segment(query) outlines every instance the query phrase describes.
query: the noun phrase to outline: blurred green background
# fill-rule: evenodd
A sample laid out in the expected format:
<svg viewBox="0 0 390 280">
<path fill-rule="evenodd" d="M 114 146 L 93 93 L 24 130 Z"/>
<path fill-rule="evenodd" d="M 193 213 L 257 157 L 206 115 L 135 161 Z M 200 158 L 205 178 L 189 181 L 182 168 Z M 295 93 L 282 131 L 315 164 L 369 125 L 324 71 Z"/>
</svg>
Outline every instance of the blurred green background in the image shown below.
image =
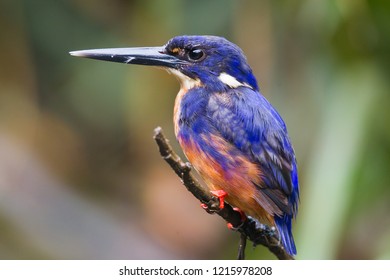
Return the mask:
<svg viewBox="0 0 390 280">
<path fill-rule="evenodd" d="M 239 235 L 228 230 L 220 218 L 206 214 L 160 157 L 152 137 L 154 127 L 162 126 L 174 146 L 179 149 L 173 135 L 172 114 L 174 98 L 179 86 L 176 80 L 163 71 L 142 67 L 80 59 L 68 55 L 68 51 L 91 48 L 163 45 L 171 37 L 183 34 L 210 34 L 223 36 L 239 45 L 245 52 L 264 94 L 278 110 L 286 121 L 298 159 L 301 190 L 301 201 L 298 218 L 294 225 L 299 259 L 390 259 L 390 2 L 377 0 L 281 1 L 206 1 L 44 0 L 1 0 L 0 9 L 0 259 L 235 259 Z M 262 247 L 253 250 L 250 245 L 247 249 L 248 258 L 275 258 Z"/>
</svg>

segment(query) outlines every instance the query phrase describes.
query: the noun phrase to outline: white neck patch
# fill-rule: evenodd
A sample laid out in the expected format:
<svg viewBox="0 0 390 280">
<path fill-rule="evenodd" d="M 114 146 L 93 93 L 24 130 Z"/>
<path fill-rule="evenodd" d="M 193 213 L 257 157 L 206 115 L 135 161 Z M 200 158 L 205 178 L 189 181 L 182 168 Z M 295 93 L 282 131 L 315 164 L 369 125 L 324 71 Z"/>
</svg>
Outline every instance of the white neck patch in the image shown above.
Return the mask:
<svg viewBox="0 0 390 280">
<path fill-rule="evenodd" d="M 236 88 L 242 86 L 243 86 L 247 87 L 252 88 L 251 86 L 246 83 L 242 83 L 237 80 L 237 79 L 230 75 L 224 72 L 222 72 L 218 77 L 218 78 L 221 82 L 225 84 L 231 88 Z"/>
<path fill-rule="evenodd" d="M 182 88 L 184 88 L 187 90 L 191 89 L 192 88 L 200 86 L 201 84 L 200 80 L 196 79 L 193 79 L 183 74 L 179 71 L 175 69 L 165 69 L 169 72 L 168 73 L 172 74 L 177 77 L 180 82 Z"/>
</svg>

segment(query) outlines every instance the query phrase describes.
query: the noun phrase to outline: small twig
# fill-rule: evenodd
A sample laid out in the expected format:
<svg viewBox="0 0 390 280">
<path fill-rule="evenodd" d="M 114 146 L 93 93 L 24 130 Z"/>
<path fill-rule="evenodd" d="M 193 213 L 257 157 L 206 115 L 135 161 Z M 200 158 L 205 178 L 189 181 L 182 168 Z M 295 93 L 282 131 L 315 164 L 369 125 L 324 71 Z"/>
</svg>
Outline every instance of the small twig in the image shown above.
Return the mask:
<svg viewBox="0 0 390 280">
<path fill-rule="evenodd" d="M 245 254 L 246 244 L 247 238 L 245 234 L 241 233 L 240 236 L 239 246 L 238 250 L 238 254 L 237 259 L 240 260 L 244 260 L 245 258 Z"/>
<path fill-rule="evenodd" d="M 237 211 L 233 210 L 232 206 L 226 203 L 223 209 L 219 209 L 219 202 L 217 198 L 204 191 L 197 179 L 192 175 L 190 162 L 184 163 L 181 159 L 172 149 L 168 141 L 163 134 L 161 128 L 157 127 L 154 132 L 154 138 L 159 148 L 160 153 L 163 158 L 181 179 L 185 187 L 202 203 L 207 205 L 209 213 L 216 213 L 229 223 L 241 233 L 241 238 L 248 238 L 255 246 L 260 244 L 268 248 L 278 259 L 289 260 L 294 259 L 284 249 L 280 241 L 274 228 L 261 224 L 250 216 L 243 223 L 240 213 Z M 245 244 L 240 241 L 239 256 L 244 257 Z M 240 255 L 240 250 L 242 251 Z"/>
</svg>

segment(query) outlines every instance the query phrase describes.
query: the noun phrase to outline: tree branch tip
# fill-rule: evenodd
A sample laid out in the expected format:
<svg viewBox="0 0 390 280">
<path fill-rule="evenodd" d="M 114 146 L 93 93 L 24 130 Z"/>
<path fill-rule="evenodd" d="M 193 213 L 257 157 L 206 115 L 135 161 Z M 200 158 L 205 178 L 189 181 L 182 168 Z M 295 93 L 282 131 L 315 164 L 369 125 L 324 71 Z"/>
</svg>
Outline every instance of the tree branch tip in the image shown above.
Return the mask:
<svg viewBox="0 0 390 280">
<path fill-rule="evenodd" d="M 155 128 L 154 131 L 154 137 L 155 137 L 163 132 L 162 128 L 159 126 Z"/>
</svg>

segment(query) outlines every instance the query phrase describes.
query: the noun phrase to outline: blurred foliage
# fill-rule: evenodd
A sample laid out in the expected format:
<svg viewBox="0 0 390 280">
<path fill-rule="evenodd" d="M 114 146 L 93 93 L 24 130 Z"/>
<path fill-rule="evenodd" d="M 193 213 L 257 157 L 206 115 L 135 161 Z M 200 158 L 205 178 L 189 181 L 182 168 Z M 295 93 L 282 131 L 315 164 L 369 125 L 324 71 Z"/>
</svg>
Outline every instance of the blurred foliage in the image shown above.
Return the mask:
<svg viewBox="0 0 390 280">
<path fill-rule="evenodd" d="M 390 2 L 377 0 L 283 1 L 223 1 L 192 1 L 56 0 L 16 1 L 2 0 L 0 4 L 0 226 L 0 259 L 68 258 L 89 259 L 235 258 L 239 235 L 227 231 L 221 219 L 204 213 L 160 158 L 151 136 L 154 127 L 161 125 L 178 150 L 178 144 L 173 140 L 172 109 L 178 82 L 162 71 L 140 67 L 78 59 L 69 56 L 68 51 L 89 48 L 161 45 L 173 36 L 183 34 L 211 34 L 224 36 L 242 47 L 258 79 L 263 94 L 274 104 L 286 121 L 297 154 L 302 194 L 299 215 L 294 226 L 299 259 L 390 259 L 390 109 L 390 19 Z M 274 258 L 261 247 L 248 251 L 248 258 Z"/>
</svg>

